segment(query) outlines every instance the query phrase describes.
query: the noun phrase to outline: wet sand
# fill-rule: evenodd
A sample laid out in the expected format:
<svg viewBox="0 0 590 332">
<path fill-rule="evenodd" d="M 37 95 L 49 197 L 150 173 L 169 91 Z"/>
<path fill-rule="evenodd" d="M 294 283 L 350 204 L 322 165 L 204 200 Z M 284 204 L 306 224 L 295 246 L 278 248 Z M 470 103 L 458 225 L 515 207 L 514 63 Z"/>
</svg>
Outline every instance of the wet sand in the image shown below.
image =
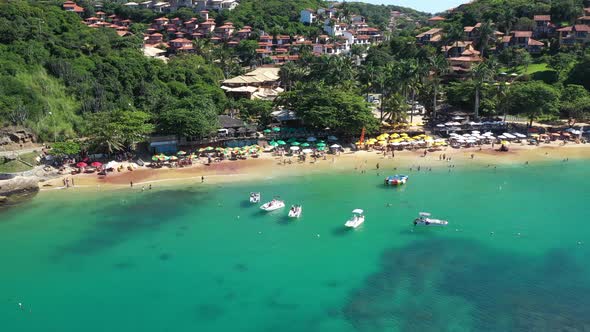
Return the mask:
<svg viewBox="0 0 590 332">
<path fill-rule="evenodd" d="M 545 144 L 539 147 L 527 145 L 511 144 L 509 152 L 500 152 L 487 145 L 482 148 L 455 149 L 450 147 L 443 148 L 439 151 L 429 152 L 424 157 L 424 149 L 413 151 L 395 151 L 395 157 L 391 157 L 391 151 L 384 157 L 382 152 L 370 151 L 346 152 L 337 156 L 327 155 L 326 160 L 319 159 L 314 163 L 311 157 L 305 163 L 297 161 L 297 157 L 291 157 L 292 163 L 284 165 L 279 157 L 274 157 L 270 154 L 263 154 L 260 158 L 236 161 L 225 161 L 206 165 L 198 163 L 190 167 L 153 169 L 144 167 L 136 170 L 110 173 L 106 176 L 100 176 L 93 174 L 68 175 L 67 178 L 74 179 L 75 186 L 67 190 L 108 190 L 129 188 L 132 180 L 135 189 L 150 185 L 159 187 L 201 183 L 203 176 L 205 184 L 228 183 L 242 181 L 268 181 L 278 177 L 303 175 L 311 173 L 364 171 L 375 170 L 378 163 L 381 170 L 391 173 L 398 167 L 400 174 L 405 169 L 417 167 L 439 169 L 452 167 L 483 166 L 497 166 L 554 161 L 590 158 L 590 144 L 571 144 L 560 146 L 556 144 Z M 44 182 L 41 187 L 42 191 L 63 189 L 63 178 Z M 444 154 L 451 161 L 443 161 L 438 158 Z"/>
</svg>

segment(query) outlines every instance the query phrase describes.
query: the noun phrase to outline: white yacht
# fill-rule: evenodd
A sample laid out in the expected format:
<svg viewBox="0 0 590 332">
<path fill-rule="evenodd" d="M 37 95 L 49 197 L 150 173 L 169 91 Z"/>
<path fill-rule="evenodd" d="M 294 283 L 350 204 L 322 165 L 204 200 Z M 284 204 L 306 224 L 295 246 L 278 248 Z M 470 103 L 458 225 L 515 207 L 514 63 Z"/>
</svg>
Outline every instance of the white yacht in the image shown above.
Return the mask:
<svg viewBox="0 0 590 332">
<path fill-rule="evenodd" d="M 300 205 L 293 205 L 290 209 L 288 215 L 288 217 L 293 218 L 299 218 L 302 212 L 302 206 Z"/>
<path fill-rule="evenodd" d="M 431 214 L 426 212 L 419 212 L 419 217 L 414 220 L 414 226 L 420 225 L 421 226 L 444 226 L 448 225 L 448 221 L 444 220 L 430 218 Z"/>
<path fill-rule="evenodd" d="M 250 199 L 249 197 L 250 203 L 259 203 L 261 198 L 261 196 L 260 192 L 251 192 L 250 195 Z"/>
<path fill-rule="evenodd" d="M 355 228 L 359 227 L 363 222 L 364 224 L 365 218 L 364 213 L 362 209 L 356 209 L 352 211 L 352 216 L 345 224 L 346 227 Z"/>
<path fill-rule="evenodd" d="M 285 207 L 285 203 L 281 200 L 275 198 L 269 202 L 266 203 L 259 207 L 261 209 L 268 212 L 277 210 Z"/>
</svg>

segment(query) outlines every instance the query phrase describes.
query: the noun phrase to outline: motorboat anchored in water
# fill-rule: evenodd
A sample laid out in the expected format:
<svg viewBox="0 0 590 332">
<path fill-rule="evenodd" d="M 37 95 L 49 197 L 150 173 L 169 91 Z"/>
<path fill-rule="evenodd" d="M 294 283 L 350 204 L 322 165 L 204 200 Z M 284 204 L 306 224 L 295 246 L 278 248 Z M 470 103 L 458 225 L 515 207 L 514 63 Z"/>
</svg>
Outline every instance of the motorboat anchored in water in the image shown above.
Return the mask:
<svg viewBox="0 0 590 332">
<path fill-rule="evenodd" d="M 259 203 L 261 198 L 261 196 L 260 192 L 251 192 L 250 195 L 250 199 L 249 197 L 250 203 Z"/>
<path fill-rule="evenodd" d="M 406 183 L 408 179 L 408 176 L 406 175 L 393 175 L 395 176 L 390 176 L 386 177 L 384 182 L 385 182 L 386 185 L 391 185 L 395 186 L 402 185 Z"/>
<path fill-rule="evenodd" d="M 290 209 L 288 215 L 288 217 L 293 218 L 299 218 L 302 212 L 302 206 L 300 205 L 293 205 Z"/>
<path fill-rule="evenodd" d="M 268 212 L 283 208 L 285 207 L 285 203 L 283 201 L 276 198 L 266 203 L 259 207 L 261 209 Z"/>
<path fill-rule="evenodd" d="M 448 221 L 444 220 L 430 218 L 431 214 L 426 212 L 419 212 L 419 217 L 414 220 L 414 226 L 420 225 L 421 226 L 444 226 L 448 225 Z"/>
<path fill-rule="evenodd" d="M 345 224 L 346 227 L 355 228 L 359 227 L 365 220 L 364 211 L 360 209 L 356 209 L 352 211 L 352 216 Z"/>
</svg>

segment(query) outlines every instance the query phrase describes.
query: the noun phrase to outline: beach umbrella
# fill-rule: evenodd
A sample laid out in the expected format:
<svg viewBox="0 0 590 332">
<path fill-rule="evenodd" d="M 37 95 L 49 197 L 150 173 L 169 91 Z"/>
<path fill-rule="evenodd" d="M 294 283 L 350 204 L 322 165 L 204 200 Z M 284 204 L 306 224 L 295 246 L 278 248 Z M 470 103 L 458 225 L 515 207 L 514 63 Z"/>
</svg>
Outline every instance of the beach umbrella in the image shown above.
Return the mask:
<svg viewBox="0 0 590 332">
<path fill-rule="evenodd" d="M 291 145 L 296 146 L 298 146 L 302 144 L 296 141 L 295 141 L 291 143 Z"/>
<path fill-rule="evenodd" d="M 178 157 L 174 156 L 170 156 L 172 157 L 169 157 L 169 159 L 175 161 L 173 160 L 178 160 Z"/>
<path fill-rule="evenodd" d="M 318 140 L 314 137 L 308 137 L 307 140 L 309 142 L 314 142 Z"/>
<path fill-rule="evenodd" d="M 325 150 L 325 146 L 320 146 L 322 147 L 318 147 L 317 150 L 320 151 L 324 151 Z"/>
<path fill-rule="evenodd" d="M 84 162 L 79 162 L 75 165 L 77 166 L 75 167 L 82 168 L 89 166 Z"/>
<path fill-rule="evenodd" d="M 279 145 L 276 141 L 272 141 L 268 144 L 271 146 L 275 147 Z"/>
<path fill-rule="evenodd" d="M 327 140 L 328 139 L 330 141 L 337 141 L 338 139 L 337 137 L 333 136 L 328 136 Z"/>
<path fill-rule="evenodd" d="M 209 146 L 205 148 L 205 151 L 210 151 L 214 150 L 214 148 L 210 146 Z"/>
<path fill-rule="evenodd" d="M 292 137 L 288 139 L 287 142 L 290 143 L 297 141 L 296 140 L 296 138 Z"/>
<path fill-rule="evenodd" d="M 272 127 L 272 131 L 276 132 L 280 132 L 281 130 L 282 129 L 278 127 L 274 127 L 273 129 Z"/>
<path fill-rule="evenodd" d="M 277 143 L 279 145 L 286 145 L 286 142 L 282 140 L 278 140 Z"/>
<path fill-rule="evenodd" d="M 311 144 L 305 142 L 301 144 L 301 147 L 309 147 L 310 145 Z"/>
<path fill-rule="evenodd" d="M 311 153 L 314 151 L 310 149 L 303 149 L 302 152 L 303 153 L 308 154 L 306 153 Z"/>
<path fill-rule="evenodd" d="M 102 166 L 102 163 L 101 163 L 97 161 L 93 162 L 91 164 L 92 167 L 98 167 Z"/>
<path fill-rule="evenodd" d="M 324 143 L 319 143 L 315 145 L 318 147 L 324 147 L 327 145 Z"/>
<path fill-rule="evenodd" d="M 179 151 L 178 150 L 177 155 L 185 155 L 188 154 L 184 151 Z"/>
<path fill-rule="evenodd" d="M 271 133 L 271 130 L 269 129 L 265 129 L 264 131 L 263 129 L 263 133 Z"/>
<path fill-rule="evenodd" d="M 159 160 L 159 156 L 158 155 L 154 155 L 152 158 L 153 161 L 158 161 Z"/>
<path fill-rule="evenodd" d="M 334 144 L 329 147 L 331 148 L 340 148 L 341 146 L 337 144 Z"/>
<path fill-rule="evenodd" d="M 292 151 L 297 151 L 301 149 L 297 146 L 291 146 L 290 149 Z"/>
</svg>

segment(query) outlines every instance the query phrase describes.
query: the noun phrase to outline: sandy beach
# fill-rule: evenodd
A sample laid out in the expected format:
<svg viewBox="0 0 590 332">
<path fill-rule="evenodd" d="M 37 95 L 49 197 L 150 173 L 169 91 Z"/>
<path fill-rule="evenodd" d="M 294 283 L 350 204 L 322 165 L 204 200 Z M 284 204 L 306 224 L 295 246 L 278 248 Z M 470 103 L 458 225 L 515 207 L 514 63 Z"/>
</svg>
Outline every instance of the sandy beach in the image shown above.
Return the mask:
<svg viewBox="0 0 590 332">
<path fill-rule="evenodd" d="M 208 166 L 198 163 L 190 167 L 153 169 L 145 167 L 131 171 L 113 172 L 104 177 L 92 174 L 69 175 L 41 183 L 41 191 L 64 189 L 63 177 L 74 179 L 74 185 L 67 190 L 116 190 L 130 187 L 130 181 L 137 188 L 150 185 L 159 187 L 201 183 L 203 176 L 205 184 L 212 184 L 248 181 L 272 180 L 273 178 L 325 172 L 346 172 L 376 169 L 378 163 L 380 169 L 393 174 L 396 168 L 401 172 L 416 167 L 437 169 L 453 167 L 463 167 L 478 166 L 485 167 L 489 165 L 498 167 L 519 164 L 590 158 L 590 145 L 576 144 L 561 145 L 555 143 L 539 146 L 512 144 L 509 152 L 499 152 L 486 145 L 480 151 L 479 147 L 456 149 L 449 147 L 433 152 L 429 152 L 424 157 L 424 150 L 408 151 L 395 151 L 395 158 L 390 155 L 385 156 L 380 151 L 368 151 L 346 152 L 336 156 L 330 155 L 324 160 L 301 162 L 291 157 L 292 163 L 283 164 L 282 159 L 267 153 L 256 159 L 217 162 Z M 443 154 L 452 160 L 448 161 L 439 160 Z"/>
</svg>

